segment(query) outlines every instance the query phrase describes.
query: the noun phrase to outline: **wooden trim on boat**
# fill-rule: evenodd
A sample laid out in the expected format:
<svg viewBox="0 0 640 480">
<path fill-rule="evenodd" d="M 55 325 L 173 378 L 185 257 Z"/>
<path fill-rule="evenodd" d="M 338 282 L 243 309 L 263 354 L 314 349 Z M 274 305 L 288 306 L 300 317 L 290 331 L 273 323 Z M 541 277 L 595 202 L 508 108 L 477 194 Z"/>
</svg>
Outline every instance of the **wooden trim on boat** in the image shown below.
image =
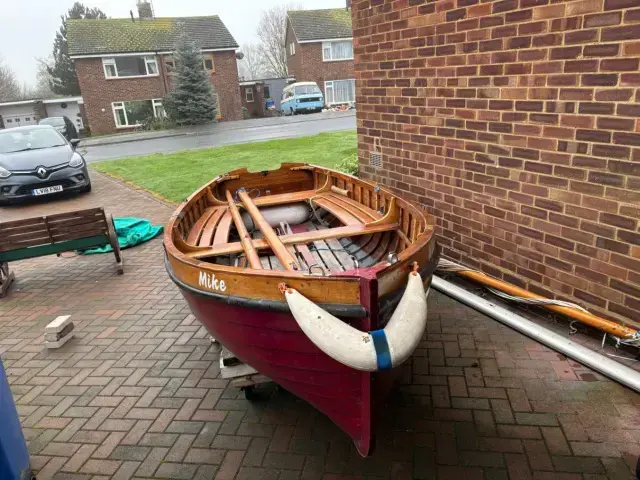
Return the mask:
<svg viewBox="0 0 640 480">
<path fill-rule="evenodd" d="M 255 224 L 262 233 L 269 246 L 285 269 L 291 271 L 300 270 L 300 266 L 298 262 L 289 252 L 273 229 L 265 219 L 253 202 L 245 190 L 238 190 L 237 195 L 242 202 L 245 208 L 253 220 Z M 227 195 L 231 196 L 227 190 Z"/>
<path fill-rule="evenodd" d="M 395 197 L 391 197 L 388 208 L 387 209 L 387 213 L 380 219 L 376 220 L 368 225 L 380 225 L 392 223 L 397 223 L 400 218 L 400 210 L 396 202 Z"/>
<path fill-rule="evenodd" d="M 360 304 L 360 283 L 357 275 L 349 276 L 330 276 L 312 275 L 308 272 L 291 272 L 280 270 L 241 268 L 198 261 L 190 258 L 177 258 L 171 253 L 171 249 L 167 248 L 167 255 L 172 269 L 176 277 L 189 286 L 202 291 L 247 298 L 283 301 L 282 295 L 277 286 L 284 281 L 289 286 L 301 292 L 305 291 L 305 296 L 314 302 L 344 304 Z M 215 289 L 213 284 L 214 278 L 219 282 L 224 281 L 225 289 Z M 332 292 L 331 296 L 327 297 L 327 292 Z"/>
<path fill-rule="evenodd" d="M 395 230 L 399 228 L 399 224 L 383 224 L 381 225 L 362 225 L 348 226 L 322 230 L 318 230 L 295 234 L 280 236 L 279 239 L 283 245 L 291 245 L 335 238 L 352 237 Z M 196 247 L 188 252 L 185 256 L 196 259 L 205 259 L 213 256 L 226 255 L 244 252 L 243 245 L 239 242 L 235 242 L 214 246 L 210 248 Z M 257 250 L 262 250 L 271 248 L 268 242 L 264 239 L 253 239 L 253 247 Z"/>
<path fill-rule="evenodd" d="M 248 232 L 243 222 L 238 209 L 229 191 L 227 189 L 225 192 L 230 212 L 239 235 L 242 248 L 252 269 L 262 269 L 262 264 Z"/>
<path fill-rule="evenodd" d="M 360 304 L 360 283 L 364 275 L 376 276 L 379 295 L 390 293 L 406 282 L 406 273 L 410 263 L 416 261 L 422 266 L 430 261 L 435 246 L 434 219 L 423 210 L 403 200 L 390 191 L 363 180 L 322 167 L 289 163 L 282 165 L 279 170 L 256 172 L 241 169 L 217 177 L 190 196 L 171 218 L 165 233 L 165 246 L 169 262 L 176 278 L 192 289 L 225 297 L 241 297 L 258 301 L 282 301 L 277 284 L 284 282 L 316 303 Z M 269 242 L 267 238 L 247 238 L 246 227 L 235 219 L 232 210 L 239 216 L 242 205 L 233 201 L 233 196 L 243 188 L 256 209 L 264 206 L 319 201 L 318 212 L 331 224 L 330 228 L 293 229 L 294 233 L 277 236 L 278 242 Z M 305 270 L 265 269 L 262 262 L 265 258 L 272 269 L 274 262 L 287 266 L 275 254 L 280 244 Z M 325 205 L 335 212 L 340 209 L 351 225 L 344 226 L 331 212 L 324 209 Z M 397 253 L 397 263 L 388 261 L 388 253 Z M 255 251 L 253 266 L 250 262 L 248 252 Z M 315 259 L 320 268 L 307 269 Z M 223 292 L 219 288 L 223 281 L 226 288 Z M 284 232 L 292 232 L 285 224 Z"/>
<path fill-rule="evenodd" d="M 290 309 L 286 301 L 257 299 L 233 295 L 224 295 L 211 292 L 207 292 L 189 285 L 178 278 L 172 268 L 166 255 L 165 256 L 165 267 L 171 279 L 181 288 L 197 295 L 206 296 L 222 303 L 249 308 L 261 309 L 285 312 L 290 312 Z M 366 318 L 368 314 L 367 310 L 360 304 L 344 304 L 319 302 L 318 305 L 333 315 L 342 318 Z"/>
<path fill-rule="evenodd" d="M 333 193 L 347 197 L 349 196 L 349 190 L 345 189 L 338 188 L 336 185 L 330 187 L 330 188 Z"/>
</svg>

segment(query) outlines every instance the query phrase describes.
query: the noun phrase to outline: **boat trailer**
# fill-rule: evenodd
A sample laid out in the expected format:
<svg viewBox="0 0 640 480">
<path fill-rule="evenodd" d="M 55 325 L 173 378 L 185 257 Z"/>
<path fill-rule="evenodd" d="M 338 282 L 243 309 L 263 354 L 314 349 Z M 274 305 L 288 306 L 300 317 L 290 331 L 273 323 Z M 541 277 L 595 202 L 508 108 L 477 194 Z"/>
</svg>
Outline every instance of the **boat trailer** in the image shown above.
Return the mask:
<svg viewBox="0 0 640 480">
<path fill-rule="evenodd" d="M 236 357 L 235 354 L 211 337 L 212 343 L 218 344 L 221 348 L 219 362 L 221 378 L 230 380 L 231 387 L 239 388 L 243 391 L 246 399 L 251 400 L 255 400 L 255 386 L 273 381 L 271 379 L 261 374 L 256 370 Z"/>
</svg>

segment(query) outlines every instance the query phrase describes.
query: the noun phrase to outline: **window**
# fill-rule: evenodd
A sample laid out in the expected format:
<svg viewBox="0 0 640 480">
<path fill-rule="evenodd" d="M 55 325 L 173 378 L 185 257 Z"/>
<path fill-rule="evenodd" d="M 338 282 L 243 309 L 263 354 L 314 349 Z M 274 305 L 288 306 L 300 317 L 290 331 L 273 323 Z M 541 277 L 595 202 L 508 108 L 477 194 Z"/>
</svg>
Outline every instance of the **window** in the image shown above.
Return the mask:
<svg viewBox="0 0 640 480">
<path fill-rule="evenodd" d="M 296 51 L 295 46 L 295 42 L 293 42 L 289 44 L 289 51 L 291 56 L 295 55 Z"/>
<path fill-rule="evenodd" d="M 155 99 L 152 101 L 153 103 L 154 116 L 160 118 L 164 117 L 165 115 L 164 106 L 163 108 L 162 100 L 158 99 Z"/>
<path fill-rule="evenodd" d="M 175 61 L 172 57 L 165 57 L 164 63 L 165 63 L 166 72 L 171 75 L 175 70 L 176 66 L 176 62 Z"/>
<path fill-rule="evenodd" d="M 7 118 L 6 123 L 11 123 L 14 121 L 12 119 L 8 119 Z"/>
<path fill-rule="evenodd" d="M 24 150 L 35 150 L 62 146 L 66 144 L 64 137 L 55 129 L 40 129 L 34 128 L 32 129 L 18 131 L 10 129 L 6 131 L 0 131 L 0 154 L 5 154 L 17 152 Z"/>
<path fill-rule="evenodd" d="M 254 102 L 253 88 L 248 88 L 246 89 L 245 90 L 245 98 L 246 102 L 250 103 Z"/>
<path fill-rule="evenodd" d="M 203 57 L 203 64 L 206 71 L 212 72 L 214 71 L 214 67 L 213 56 L 211 55 L 206 55 L 204 56 Z"/>
<path fill-rule="evenodd" d="M 353 53 L 353 40 L 346 40 L 348 41 L 323 42 L 323 61 L 328 61 L 351 60 L 354 58 Z"/>
<path fill-rule="evenodd" d="M 321 91 L 318 86 L 314 83 L 315 84 L 295 86 L 295 95 L 302 95 L 321 94 Z"/>
<path fill-rule="evenodd" d="M 271 98 L 270 91 L 270 87 L 267 85 L 265 85 L 264 88 L 264 98 L 267 99 Z"/>
<path fill-rule="evenodd" d="M 164 116 L 164 111 L 161 98 L 160 99 L 147 100 L 120 102 L 114 102 L 112 105 L 116 126 L 119 128 L 129 127 L 143 124 L 153 117 L 159 117 Z"/>
<path fill-rule="evenodd" d="M 103 58 L 103 64 L 105 76 L 107 78 L 131 77 L 136 76 L 153 76 L 158 74 L 158 68 L 155 56 L 125 56 L 121 57 Z"/>
<path fill-rule="evenodd" d="M 25 121 L 29 121 L 32 119 L 29 117 L 25 117 Z"/>
<path fill-rule="evenodd" d="M 341 104 L 355 102 L 355 82 L 354 78 L 349 80 L 343 80 L 329 81 L 325 82 L 325 101 L 328 105 L 335 104 Z"/>
</svg>

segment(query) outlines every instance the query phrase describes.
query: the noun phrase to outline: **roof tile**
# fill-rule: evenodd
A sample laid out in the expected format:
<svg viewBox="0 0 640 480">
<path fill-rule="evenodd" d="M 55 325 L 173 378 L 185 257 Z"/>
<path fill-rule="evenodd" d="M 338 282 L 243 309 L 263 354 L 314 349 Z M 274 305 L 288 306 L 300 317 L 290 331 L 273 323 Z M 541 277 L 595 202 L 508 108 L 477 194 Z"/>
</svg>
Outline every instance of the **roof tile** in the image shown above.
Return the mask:
<svg viewBox="0 0 640 480">
<path fill-rule="evenodd" d="M 67 35 L 70 55 L 85 55 L 123 53 L 167 51 L 174 50 L 177 41 L 183 31 L 203 49 L 238 48 L 238 44 L 224 24 L 218 16 L 206 16 L 201 17 L 169 17 L 149 19 L 101 19 L 85 19 L 67 20 Z"/>
<path fill-rule="evenodd" d="M 353 37 L 351 13 L 344 8 L 337 9 L 306 10 L 292 11 L 288 11 L 288 16 L 298 41 L 310 41 L 327 39 L 346 38 Z"/>
</svg>

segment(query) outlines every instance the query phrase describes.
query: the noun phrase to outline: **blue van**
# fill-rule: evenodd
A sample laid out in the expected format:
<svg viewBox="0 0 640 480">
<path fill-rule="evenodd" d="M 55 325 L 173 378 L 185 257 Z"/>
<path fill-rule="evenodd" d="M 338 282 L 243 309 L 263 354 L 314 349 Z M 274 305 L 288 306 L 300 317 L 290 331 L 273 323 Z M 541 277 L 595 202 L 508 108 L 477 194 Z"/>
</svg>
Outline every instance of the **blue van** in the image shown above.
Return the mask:
<svg viewBox="0 0 640 480">
<path fill-rule="evenodd" d="M 324 98 L 321 90 L 315 82 L 300 82 L 289 85 L 283 89 L 281 105 L 282 112 L 286 115 L 293 115 L 300 113 L 320 112 L 324 107 Z"/>
</svg>

